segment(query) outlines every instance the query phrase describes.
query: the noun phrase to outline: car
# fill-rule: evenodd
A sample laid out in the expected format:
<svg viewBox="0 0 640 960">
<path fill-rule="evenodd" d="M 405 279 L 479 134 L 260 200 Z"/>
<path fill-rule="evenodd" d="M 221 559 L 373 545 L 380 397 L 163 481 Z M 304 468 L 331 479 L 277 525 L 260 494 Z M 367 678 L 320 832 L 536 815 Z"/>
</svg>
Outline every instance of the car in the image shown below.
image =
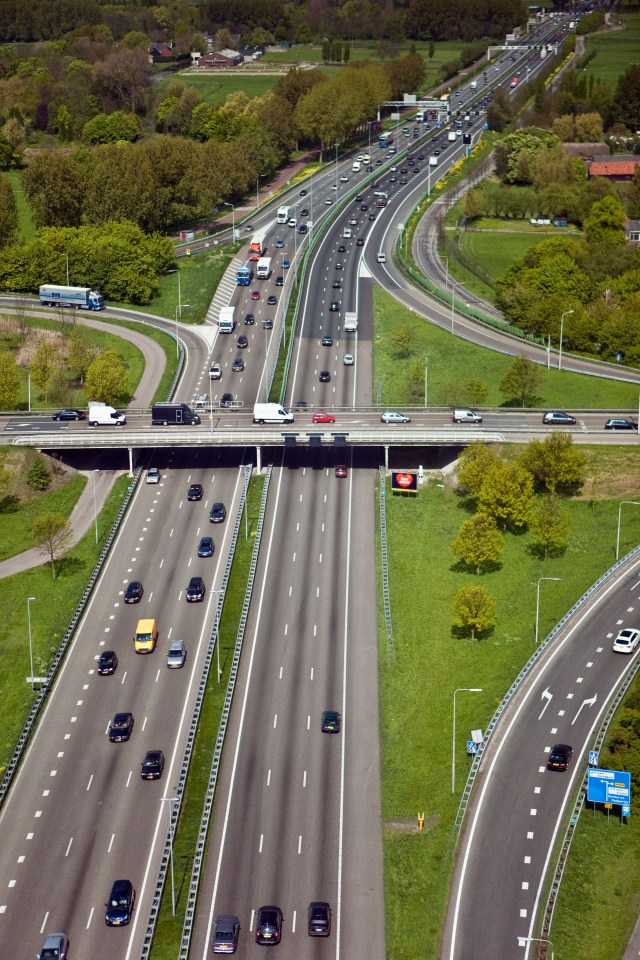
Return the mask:
<svg viewBox="0 0 640 960">
<path fill-rule="evenodd" d="M 352 226 L 357 226 L 359 221 L 358 220 L 357 218 L 353 217 L 351 219 L 350 217 L 349 224 Z"/>
<path fill-rule="evenodd" d="M 255 323 L 255 317 L 253 313 L 247 313 L 244 318 L 244 324 L 247 325 L 254 325 Z"/>
<path fill-rule="evenodd" d="M 184 641 L 179 639 L 175 639 L 170 642 L 167 654 L 167 667 L 170 669 L 179 669 L 183 667 L 186 660 L 186 647 Z"/>
<path fill-rule="evenodd" d="M 159 779 L 162 775 L 165 763 L 164 753 L 159 750 L 151 750 L 146 753 L 141 765 L 141 779 L 146 780 L 154 780 Z"/>
<path fill-rule="evenodd" d="M 259 291 L 255 290 L 251 292 L 251 298 L 253 301 L 257 301 L 260 299 L 260 295 Z"/>
<path fill-rule="evenodd" d="M 328 198 L 324 200 L 326 206 L 332 205 L 333 201 L 332 198 Z"/>
<path fill-rule="evenodd" d="M 216 380 L 220 380 L 222 376 L 222 371 L 220 363 L 216 361 L 211 364 L 209 370 L 209 379 L 212 381 Z"/>
<path fill-rule="evenodd" d="M 267 299 L 267 303 L 269 306 L 273 306 L 277 304 L 277 298 L 274 294 L 270 294 Z"/>
<path fill-rule="evenodd" d="M 335 265 L 335 269 L 338 270 L 342 270 L 343 268 L 343 264 L 341 261 L 337 261 Z"/>
<path fill-rule="evenodd" d="M 290 267 L 290 262 L 287 258 L 282 261 L 282 265 L 283 269 L 289 269 Z"/>
<path fill-rule="evenodd" d="M 279 907 L 271 905 L 262 906 L 257 910 L 256 921 L 256 942 L 260 944 L 276 944 L 280 942 L 283 916 L 282 911 Z"/>
<path fill-rule="evenodd" d="M 342 174 L 340 178 L 341 182 L 345 183 L 349 181 L 349 179 L 348 175 L 344 174 Z"/>
<path fill-rule="evenodd" d="M 233 401 L 233 394 L 229 392 L 226 392 L 222 394 L 220 401 L 220 406 L 226 408 L 231 408 Z"/>
<path fill-rule="evenodd" d="M 107 926 L 120 926 L 127 925 L 130 921 L 132 916 L 135 900 L 135 891 L 130 880 L 117 880 L 113 884 L 106 907 L 105 920 Z"/>
<path fill-rule="evenodd" d="M 632 654 L 640 642 L 640 630 L 632 628 L 623 628 L 618 634 L 613 644 L 612 651 L 624 654 Z"/>
<path fill-rule="evenodd" d="M 388 424 L 395 423 L 407 423 L 411 422 L 411 417 L 407 415 L 394 411 L 386 411 L 381 416 L 381 422 Z"/>
<path fill-rule="evenodd" d="M 319 376 L 319 382 L 331 382 L 331 373 L 327 370 L 321 370 Z"/>
<path fill-rule="evenodd" d="M 307 208 L 303 208 L 300 213 L 302 217 L 308 217 L 309 215 L 309 211 Z"/>
<path fill-rule="evenodd" d="M 284 278 L 282 275 L 278 275 L 275 279 L 275 286 L 280 287 L 284 286 Z"/>
<path fill-rule="evenodd" d="M 331 909 L 329 903 L 314 901 L 309 904 L 308 911 L 308 936 L 329 937 L 331 929 Z"/>
<path fill-rule="evenodd" d="M 240 335 L 237 339 L 237 346 L 240 350 L 248 347 L 248 338 L 244 335 Z"/>
<path fill-rule="evenodd" d="M 344 244 L 340 244 L 338 247 L 338 252 L 341 253 L 345 253 L 346 251 L 346 247 Z"/>
<path fill-rule="evenodd" d="M 564 744 L 556 744 L 551 750 L 547 762 L 547 769 L 553 770 L 566 771 L 572 756 L 573 749 L 570 745 Z"/>
<path fill-rule="evenodd" d="M 346 353 L 344 356 L 343 360 L 343 364 L 346 366 L 350 366 L 354 365 L 355 359 L 354 361 L 354 356 L 350 353 Z"/>
<path fill-rule="evenodd" d="M 189 486 L 187 496 L 188 501 L 198 501 L 202 499 L 203 495 L 203 486 L 199 483 L 194 483 Z"/>
<path fill-rule="evenodd" d="M 291 228 L 295 227 L 297 223 L 297 218 L 295 217 L 291 217 L 288 222 L 288 226 Z"/>
<path fill-rule="evenodd" d="M 358 194 L 355 198 L 355 202 L 359 202 L 358 203 L 362 202 L 364 198 L 363 195 Z"/>
<path fill-rule="evenodd" d="M 335 474 L 336 478 L 346 478 L 348 474 L 347 466 L 343 464 L 340 464 L 335 466 Z"/>
<path fill-rule="evenodd" d="M 338 312 L 340 309 L 340 303 L 336 301 L 332 301 L 329 305 L 329 311 L 332 312 Z"/>
<path fill-rule="evenodd" d="M 419 161 L 424 161 L 425 157 L 425 155 L 421 153 L 418 157 Z"/>
<path fill-rule="evenodd" d="M 637 430 L 637 423 L 630 419 L 622 418 L 610 418 L 605 423 L 605 430 Z"/>
<path fill-rule="evenodd" d="M 382 165 L 383 161 L 379 158 L 375 161 L 375 165 L 378 166 Z"/>
<path fill-rule="evenodd" d="M 149 467 L 147 471 L 145 482 L 147 484 L 158 484 L 160 481 L 160 470 L 156 467 Z"/>
<path fill-rule="evenodd" d="M 542 420 L 543 424 L 557 424 L 572 425 L 576 424 L 576 418 L 561 411 L 546 411 Z"/>
<path fill-rule="evenodd" d="M 86 415 L 83 411 L 76 409 L 66 408 L 52 413 L 52 420 L 57 421 L 77 421 L 86 419 Z"/>
<path fill-rule="evenodd" d="M 368 219 L 370 221 L 375 221 L 376 219 L 376 214 L 374 213 L 370 213 Z"/>
<path fill-rule="evenodd" d="M 46 936 L 41 950 L 38 956 L 38 960 L 67 960 L 69 945 L 69 941 L 66 935 L 62 933 L 53 933 Z"/>
<path fill-rule="evenodd" d="M 308 228 L 306 224 L 301 224 L 298 229 L 298 233 L 303 235 L 308 233 Z"/>
<path fill-rule="evenodd" d="M 144 592 L 142 583 L 136 580 L 129 582 L 124 593 L 123 599 L 125 603 L 130 604 L 137 603 L 141 601 Z"/>
<path fill-rule="evenodd" d="M 406 177 L 401 177 L 400 182 L 401 185 L 405 185 L 409 182 L 408 181 Z"/>
<path fill-rule="evenodd" d="M 442 151 L 438 148 L 434 150 L 434 154 L 435 156 L 439 156 L 441 152 Z"/>
<path fill-rule="evenodd" d="M 244 371 L 245 367 L 244 360 L 240 357 L 236 357 L 232 365 L 232 372 L 240 372 Z"/>
<path fill-rule="evenodd" d="M 121 742 L 127 742 L 130 738 L 134 723 L 133 715 L 128 711 L 123 713 L 116 713 L 109 726 L 109 740 L 114 743 Z"/>
<path fill-rule="evenodd" d="M 322 411 L 320 411 L 313 414 L 312 419 L 312 423 L 316 424 L 319 423 L 324 423 L 331 424 L 335 423 L 335 416 Z"/>
<path fill-rule="evenodd" d="M 105 650 L 100 655 L 97 668 L 97 673 L 102 676 L 109 676 L 114 674 L 118 664 L 118 658 L 116 652 L 111 650 Z"/>
<path fill-rule="evenodd" d="M 341 728 L 341 717 L 338 711 L 328 710 L 322 713 L 321 718 L 321 731 L 324 733 L 339 733 Z"/>
<path fill-rule="evenodd" d="M 207 558 L 214 555 L 214 542 L 212 536 L 202 536 L 197 549 L 197 556 L 200 558 Z"/>
<path fill-rule="evenodd" d="M 334 184 L 331 185 L 331 190 L 333 191 L 337 191 L 338 189 L 338 185 L 334 183 Z"/>
<path fill-rule="evenodd" d="M 248 232 L 252 232 L 254 230 L 254 226 L 252 224 L 248 224 L 246 225 L 245 226 L 245 230 L 248 234 Z"/>
<path fill-rule="evenodd" d="M 356 245 L 359 246 L 364 246 L 365 242 L 365 238 L 363 237 L 359 237 L 356 242 Z"/>
<path fill-rule="evenodd" d="M 280 249 L 284 248 L 285 244 L 284 240 L 281 238 L 277 238 L 275 242 L 275 247 L 279 249 Z"/>
<path fill-rule="evenodd" d="M 306 189 L 302 189 L 301 191 L 300 189 L 300 196 L 305 196 L 307 195 L 307 191 Z"/>
<path fill-rule="evenodd" d="M 365 204 L 362 204 L 360 208 L 362 212 L 365 212 L 369 210 L 368 204 L 364 203 Z"/>
<path fill-rule="evenodd" d="M 238 917 L 234 915 L 221 915 L 215 918 L 214 925 L 215 928 L 212 943 L 212 949 L 213 953 L 235 953 L 238 943 L 240 928 L 240 922 Z"/>
<path fill-rule="evenodd" d="M 273 328 L 273 320 L 269 318 L 265 318 L 262 322 L 262 328 L 266 330 L 274 329 Z"/>
<path fill-rule="evenodd" d="M 454 409 L 452 418 L 454 423 L 465 423 L 482 424 L 482 416 L 467 408 L 461 408 L 459 409 Z"/>
<path fill-rule="evenodd" d="M 332 346 L 333 344 L 333 339 L 331 336 L 327 335 L 322 337 L 322 346 Z"/>
<path fill-rule="evenodd" d="M 221 523 L 225 521 L 226 517 L 226 509 L 224 503 L 220 502 L 214 502 L 211 508 L 209 518 L 211 523 Z"/>
<path fill-rule="evenodd" d="M 301 411 L 305 411 L 309 405 L 307 401 L 303 399 L 298 399 L 300 400 L 295 401 L 293 405 L 297 410 Z"/>
<path fill-rule="evenodd" d="M 341 289 L 342 287 L 342 281 L 339 279 L 337 279 L 332 282 L 332 288 L 335 289 Z"/>
<path fill-rule="evenodd" d="M 186 590 L 186 602 L 202 602 L 205 596 L 206 590 L 203 578 L 199 576 L 193 576 L 190 580 Z"/>
<path fill-rule="evenodd" d="M 397 181 L 397 177 L 394 175 L 393 175 L 389 177 L 389 182 L 392 183 L 396 183 Z"/>
</svg>

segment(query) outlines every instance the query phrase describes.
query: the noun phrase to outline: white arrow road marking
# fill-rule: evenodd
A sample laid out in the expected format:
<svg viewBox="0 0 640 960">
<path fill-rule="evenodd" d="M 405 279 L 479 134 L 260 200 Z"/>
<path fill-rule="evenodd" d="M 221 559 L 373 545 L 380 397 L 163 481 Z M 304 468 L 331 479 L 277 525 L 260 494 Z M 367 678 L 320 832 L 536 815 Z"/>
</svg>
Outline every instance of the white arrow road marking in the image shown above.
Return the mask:
<svg viewBox="0 0 640 960">
<path fill-rule="evenodd" d="M 546 699 L 546 702 L 540 714 L 538 719 L 541 719 L 550 703 L 553 696 L 550 692 L 548 688 L 546 688 L 541 695 L 541 699 Z"/>
<path fill-rule="evenodd" d="M 586 699 L 583 701 L 576 714 L 572 722 L 572 726 L 576 722 L 579 716 L 581 711 L 585 705 L 592 706 L 596 703 L 597 699 L 597 693 L 595 693 L 592 698 Z"/>
</svg>

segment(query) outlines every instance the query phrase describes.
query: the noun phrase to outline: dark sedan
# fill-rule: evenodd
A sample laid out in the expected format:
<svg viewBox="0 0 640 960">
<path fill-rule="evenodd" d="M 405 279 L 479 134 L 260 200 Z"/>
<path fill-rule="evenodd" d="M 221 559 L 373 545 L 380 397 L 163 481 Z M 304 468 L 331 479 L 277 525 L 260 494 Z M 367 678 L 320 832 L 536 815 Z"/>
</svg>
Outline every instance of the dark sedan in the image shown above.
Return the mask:
<svg viewBox="0 0 640 960">
<path fill-rule="evenodd" d="M 610 418 L 605 423 L 605 430 L 637 430 L 638 425 L 633 420 L 624 418 Z"/>
<path fill-rule="evenodd" d="M 198 576 L 194 576 L 190 580 L 186 590 L 186 602 L 203 602 L 206 590 L 203 578 Z"/>
<path fill-rule="evenodd" d="M 322 713 L 321 724 L 321 731 L 327 733 L 339 733 L 341 728 L 341 715 L 336 711 L 325 711 Z"/>
<path fill-rule="evenodd" d="M 118 659 L 115 651 L 108 650 L 102 652 L 98 661 L 97 673 L 102 676 L 109 676 L 114 674 L 118 664 Z"/>
<path fill-rule="evenodd" d="M 222 523 L 226 518 L 226 509 L 224 503 L 220 502 L 214 502 L 210 511 L 210 522 L 215 523 Z"/>
<path fill-rule="evenodd" d="M 331 909 L 328 902 L 315 902 L 309 903 L 308 912 L 308 935 L 314 937 L 329 937 L 331 930 Z"/>
<path fill-rule="evenodd" d="M 257 912 L 256 925 L 256 942 L 265 945 L 275 944 L 280 943 L 283 917 L 282 911 L 279 907 L 270 905 L 260 907 Z"/>
<path fill-rule="evenodd" d="M 151 750 L 146 753 L 141 765 L 141 778 L 144 780 L 155 780 L 161 777 L 164 769 L 165 761 L 163 752 L 159 750 Z"/>
<path fill-rule="evenodd" d="M 142 583 L 138 581 L 131 581 L 127 586 L 123 596 L 124 603 L 133 604 L 140 602 L 144 592 Z"/>
<path fill-rule="evenodd" d="M 131 920 L 135 899 L 135 891 L 132 884 L 129 880 L 116 880 L 113 885 L 106 907 L 105 921 L 108 926 L 114 926 L 127 925 Z"/>
<path fill-rule="evenodd" d="M 214 542 L 212 536 L 203 536 L 200 541 L 198 547 L 197 554 L 199 558 L 207 558 L 214 555 Z"/>
<path fill-rule="evenodd" d="M 86 414 L 82 411 L 77 409 L 65 408 L 52 414 L 52 420 L 57 421 L 77 421 L 86 419 Z"/>
<path fill-rule="evenodd" d="M 198 501 L 202 499 L 203 495 L 203 489 L 202 485 L 198 483 L 194 483 L 189 486 L 187 496 L 188 501 Z"/>
<path fill-rule="evenodd" d="M 547 769 L 553 770 L 566 771 L 572 756 L 573 750 L 571 746 L 566 744 L 556 744 L 551 751 L 547 763 Z"/>
<path fill-rule="evenodd" d="M 109 740 L 114 743 L 119 742 L 127 742 L 130 738 L 134 723 L 134 719 L 132 714 L 128 712 L 126 713 L 117 713 L 111 722 L 109 728 Z"/>
</svg>

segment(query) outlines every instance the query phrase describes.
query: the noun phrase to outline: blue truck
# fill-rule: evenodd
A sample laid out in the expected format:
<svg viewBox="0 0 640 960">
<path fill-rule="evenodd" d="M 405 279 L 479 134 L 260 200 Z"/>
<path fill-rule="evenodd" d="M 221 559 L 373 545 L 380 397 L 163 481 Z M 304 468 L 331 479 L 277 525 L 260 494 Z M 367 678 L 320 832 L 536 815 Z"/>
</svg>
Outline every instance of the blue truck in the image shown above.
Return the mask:
<svg viewBox="0 0 640 960">
<path fill-rule="evenodd" d="M 56 306 L 69 307 L 77 309 L 98 310 L 104 310 L 105 304 L 102 294 L 85 287 L 74 287 L 49 284 L 39 286 L 40 302 L 42 306 Z"/>
</svg>

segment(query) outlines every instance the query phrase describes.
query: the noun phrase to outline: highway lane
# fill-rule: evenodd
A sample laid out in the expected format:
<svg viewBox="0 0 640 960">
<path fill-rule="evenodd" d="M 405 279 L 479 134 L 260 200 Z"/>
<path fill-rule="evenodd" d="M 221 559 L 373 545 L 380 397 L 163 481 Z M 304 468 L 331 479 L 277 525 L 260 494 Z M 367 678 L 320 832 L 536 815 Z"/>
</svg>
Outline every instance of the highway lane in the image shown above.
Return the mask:
<svg viewBox="0 0 640 960">
<path fill-rule="evenodd" d="M 69 934 L 75 953 L 113 960 L 138 954 L 169 815 L 160 799 L 174 788 L 214 612 L 214 586 L 219 583 L 229 546 L 231 523 L 210 525 L 207 508 L 214 497 L 225 500 L 230 514 L 238 501 L 242 471 L 233 468 L 233 459 L 210 451 L 186 457 L 177 450 L 160 463 L 163 475 L 160 486 L 141 485 L 47 703 L 40 723 L 0 816 L 5 885 L 0 902 L 0 955 L 31 960 L 40 946 L 45 932 L 62 928 Z M 138 893 L 137 909 L 128 931 L 104 928 L 104 904 L 114 879 L 131 878 Z M 160 640 L 153 655 L 135 655 L 132 638 L 138 618 L 146 615 L 158 618 Z M 163 749 L 167 765 L 162 779 L 155 784 L 141 781 L 139 765 L 147 749 Z M 115 712 L 130 710 L 136 721 L 129 743 L 109 744 L 106 729 Z M 167 670 L 165 660 L 169 639 L 183 637 L 188 647 L 187 667 L 177 671 Z M 201 572 L 210 591 L 204 604 L 186 604 L 183 595 L 189 576 Z M 104 649 L 116 649 L 120 662 L 114 677 L 100 677 L 95 673 L 97 655 Z M 122 592 L 128 579 L 141 579 L 146 589 L 141 604 L 123 605 Z M 195 559 L 199 536 L 213 533 L 217 549 L 213 559 Z M 188 480 L 201 480 L 207 492 L 202 502 L 186 503 Z"/>
<path fill-rule="evenodd" d="M 457 863 L 442 953 L 449 960 L 468 957 L 471 949 L 476 960 L 530 956 L 516 938 L 535 936 L 554 841 L 558 838 L 567 808 L 584 773 L 587 755 L 611 694 L 632 665 L 632 658 L 612 653 L 612 642 L 620 628 L 640 626 L 640 560 L 636 560 L 627 570 L 608 583 L 559 637 L 549 655 L 534 671 L 508 709 L 481 765 L 476 796 L 467 818 L 467 827 Z M 549 772 L 545 766 L 550 747 L 557 743 L 569 743 L 575 751 L 567 773 Z"/>
</svg>

